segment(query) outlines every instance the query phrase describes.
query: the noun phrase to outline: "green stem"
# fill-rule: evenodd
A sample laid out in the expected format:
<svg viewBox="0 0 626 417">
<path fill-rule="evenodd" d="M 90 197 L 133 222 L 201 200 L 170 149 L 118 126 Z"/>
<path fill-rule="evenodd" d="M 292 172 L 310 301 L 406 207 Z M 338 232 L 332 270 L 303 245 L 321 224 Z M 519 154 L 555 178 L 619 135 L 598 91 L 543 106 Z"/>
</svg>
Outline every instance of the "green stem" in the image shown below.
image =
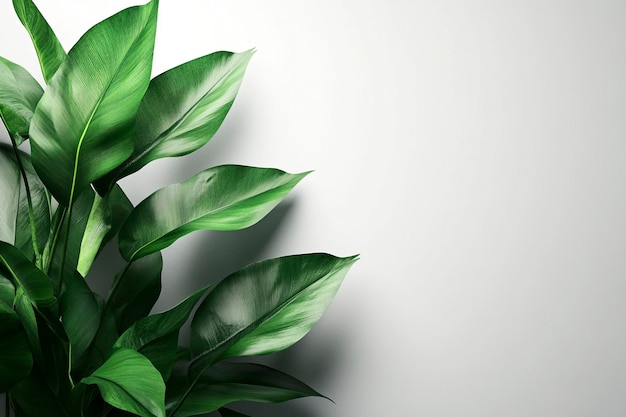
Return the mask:
<svg viewBox="0 0 626 417">
<path fill-rule="evenodd" d="M 38 246 L 34 212 L 31 193 L 26 173 L 19 152 L 17 144 L 13 135 L 10 135 L 16 159 L 25 187 L 27 199 L 29 220 L 31 232 L 31 238 L 36 261 L 36 265 L 40 268 L 42 267 L 42 261 Z"/>
</svg>

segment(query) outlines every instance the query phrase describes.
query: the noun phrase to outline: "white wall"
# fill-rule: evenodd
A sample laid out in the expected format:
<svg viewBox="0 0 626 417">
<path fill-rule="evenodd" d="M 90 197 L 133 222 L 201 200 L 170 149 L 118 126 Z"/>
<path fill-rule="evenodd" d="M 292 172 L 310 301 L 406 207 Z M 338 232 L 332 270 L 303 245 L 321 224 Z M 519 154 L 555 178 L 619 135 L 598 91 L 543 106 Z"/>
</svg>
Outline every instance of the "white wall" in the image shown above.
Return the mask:
<svg viewBox="0 0 626 417">
<path fill-rule="evenodd" d="M 292 172 L 316 169 L 277 211 L 252 229 L 235 233 L 197 233 L 166 251 L 164 295 L 157 308 L 167 308 L 193 289 L 252 261 L 292 253 L 327 251 L 343 256 L 362 253 L 328 313 L 307 338 L 271 363 L 300 377 L 337 401 L 302 400 L 276 407 L 242 408 L 255 416 L 293 417 L 416 416 L 439 417 L 552 417 L 623 416 L 626 412 L 626 198 L 626 82 L 626 3 L 618 0 L 522 1 L 470 0 L 321 0 L 310 2 L 287 0 L 162 0 L 154 74 L 211 51 L 257 49 L 238 98 L 222 130 L 204 150 L 187 159 L 160 161 L 123 184 L 137 202 L 157 187 L 186 178 L 199 170 L 222 162 L 277 167 Z M 134 1 L 37 1 L 67 48 L 91 25 Z M 0 3 L 0 54 L 37 72 L 36 58 L 7 0 Z"/>
</svg>

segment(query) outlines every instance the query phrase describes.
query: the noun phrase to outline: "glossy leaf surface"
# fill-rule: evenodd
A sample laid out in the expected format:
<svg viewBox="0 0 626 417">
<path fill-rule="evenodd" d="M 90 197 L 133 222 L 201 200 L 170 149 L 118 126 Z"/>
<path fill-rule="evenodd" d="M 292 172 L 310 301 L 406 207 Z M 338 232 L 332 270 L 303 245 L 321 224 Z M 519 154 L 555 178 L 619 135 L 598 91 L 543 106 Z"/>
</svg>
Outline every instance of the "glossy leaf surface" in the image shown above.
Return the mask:
<svg viewBox="0 0 626 417">
<path fill-rule="evenodd" d="M 221 407 L 236 401 L 247 401 L 275 403 L 308 396 L 323 396 L 297 379 L 275 369 L 262 365 L 247 363 L 221 363 L 212 367 L 203 373 L 175 415 L 179 417 L 184 417 L 207 413 L 217 410 Z M 184 394 L 185 389 L 180 389 L 168 394 L 167 408 L 173 408 Z"/>
<path fill-rule="evenodd" d="M 141 99 L 149 83 L 155 34 L 157 2 L 153 1 L 146 5 L 129 8 L 101 22 L 89 30 L 70 51 L 50 83 L 41 99 L 33 117 L 30 129 L 33 163 L 43 181 L 58 201 L 68 207 L 75 196 L 86 189 L 90 183 L 111 171 L 124 161 L 131 153 L 133 148 L 133 131 L 135 115 Z"/>
<path fill-rule="evenodd" d="M 165 312 L 146 317 L 138 321 L 121 335 L 114 346 L 133 349 L 141 353 L 148 358 L 164 377 L 164 380 L 168 378 L 177 355 L 179 331 L 188 318 L 199 299 L 205 293 L 207 288 L 203 288 L 188 297 L 172 309 Z"/>
<path fill-rule="evenodd" d="M 65 58 L 66 54 L 57 37 L 39 10 L 31 0 L 13 0 L 13 5 L 16 13 L 22 23 L 29 34 L 36 50 L 44 78 L 47 84 L 49 82 Z"/>
<path fill-rule="evenodd" d="M 111 355 L 107 361 L 90 376 L 81 381 L 86 384 L 97 384 L 102 396 L 106 402 L 119 409 L 134 413 L 142 417 L 165 417 L 164 401 L 165 391 L 165 385 L 159 373 L 147 358 L 132 349 L 118 349 Z"/>
<path fill-rule="evenodd" d="M 247 51 L 242 53 L 218 52 L 196 59 L 169 70 L 152 80 L 138 110 L 137 119 L 137 138 L 135 148 L 132 155 L 114 174 L 115 179 L 131 174 L 155 159 L 183 155 L 194 151 L 206 144 L 217 131 L 231 107 L 241 84 L 246 67 L 254 51 Z"/>
<path fill-rule="evenodd" d="M 285 196 L 307 173 L 289 174 L 277 169 L 260 168 L 232 165 L 225 165 L 208 169 L 179 184 L 170 185 L 159 190 L 140 203 L 130 215 L 120 231 L 119 240 L 121 253 L 128 260 L 137 258 L 167 247 L 179 238 L 196 230 L 237 230 L 249 227 L 261 219 L 279 203 Z"/>
<path fill-rule="evenodd" d="M 319 319 L 335 295 L 348 270 L 356 261 L 356 257 L 339 258 L 326 254 L 310 254 L 277 258 L 253 264 L 227 277 L 214 288 L 200 305 L 193 318 L 191 326 L 191 347 L 194 358 L 195 373 L 218 360 L 229 357 L 272 353 L 287 348 L 304 336 Z"/>
<path fill-rule="evenodd" d="M 18 145 L 28 138 L 28 133 L 30 124 L 35 108 L 43 93 L 43 90 L 36 80 L 22 67 L 6 59 L 0 57 L 0 115 L 9 133 L 16 141 Z"/>
<path fill-rule="evenodd" d="M 5 275 L 12 280 L 15 285 L 23 289 L 26 294 L 37 307 L 46 307 L 52 305 L 55 301 L 54 295 L 51 283 L 47 276 L 40 270 L 33 265 L 18 249 L 11 245 L 4 242 L 0 242 L 0 270 L 5 268 Z"/>
</svg>

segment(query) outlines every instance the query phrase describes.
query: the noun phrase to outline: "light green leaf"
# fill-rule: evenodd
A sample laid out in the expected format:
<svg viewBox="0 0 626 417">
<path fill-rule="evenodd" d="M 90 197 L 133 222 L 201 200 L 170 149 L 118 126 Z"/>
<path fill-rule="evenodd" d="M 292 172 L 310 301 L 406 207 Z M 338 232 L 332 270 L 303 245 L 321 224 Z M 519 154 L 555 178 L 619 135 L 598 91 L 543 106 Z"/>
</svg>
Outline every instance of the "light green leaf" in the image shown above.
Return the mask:
<svg viewBox="0 0 626 417">
<path fill-rule="evenodd" d="M 249 227 L 261 219 L 277 205 L 285 196 L 308 172 L 297 174 L 289 174 L 277 169 L 260 168 L 232 165 L 226 165 L 208 169 L 179 184 L 170 185 L 157 191 L 137 206 L 130 215 L 120 231 L 119 238 L 120 251 L 126 260 L 136 259 L 164 248 L 170 245 L 179 238 L 196 230 L 237 230 Z"/>
<path fill-rule="evenodd" d="M 33 165 L 54 197 L 64 206 L 70 206 L 76 196 L 89 187 L 90 183 L 108 173 L 129 157 L 132 151 L 135 115 L 141 99 L 147 88 L 150 78 L 156 25 L 157 1 L 153 0 L 146 5 L 128 8 L 101 22 L 89 30 L 70 51 L 48 86 L 35 111 L 30 128 Z"/>
<path fill-rule="evenodd" d="M 0 270 L 5 269 L 5 275 L 11 279 L 15 285 L 23 289 L 26 294 L 36 307 L 48 307 L 55 303 L 55 299 L 51 283 L 46 274 L 34 266 L 18 249 L 11 245 L 4 242 L 0 242 Z"/>
<path fill-rule="evenodd" d="M 170 373 L 177 356 L 179 330 L 187 320 L 192 310 L 200 298 L 206 292 L 207 286 L 195 292 L 173 308 L 165 312 L 146 317 L 138 321 L 124 332 L 117 341 L 114 347 L 121 347 L 133 349 L 141 353 L 149 359 L 162 375 L 164 379 L 169 378 Z"/>
<path fill-rule="evenodd" d="M 137 119 L 137 137 L 134 151 L 130 158 L 107 178 L 109 183 L 137 171 L 155 159 L 182 155 L 190 153 L 205 145 L 214 135 L 222 123 L 233 103 L 241 84 L 246 67 L 254 51 L 250 50 L 242 53 L 218 52 L 193 60 L 172 69 L 158 76 L 152 80 L 138 110 Z"/>
<path fill-rule="evenodd" d="M 134 413 L 142 417 L 165 417 L 164 401 L 165 393 L 165 385 L 159 373 L 148 359 L 134 350 L 122 348 L 115 351 L 106 362 L 88 377 L 81 381 L 86 384 L 94 384 L 98 385 L 103 398 L 108 403 L 117 408 Z"/>
<path fill-rule="evenodd" d="M 90 190 L 88 192 L 93 194 L 93 203 L 85 226 L 84 233 L 80 246 L 78 259 L 76 269 L 82 276 L 86 276 L 90 269 L 105 240 L 111 229 L 111 207 L 108 200 L 109 194 L 103 198 L 96 193 Z"/>
<path fill-rule="evenodd" d="M 20 20 L 28 32 L 32 40 L 38 56 L 44 79 L 48 83 L 66 57 L 65 52 L 58 39 L 53 31 L 34 3 L 30 0 L 13 0 L 14 9 Z"/>
<path fill-rule="evenodd" d="M 16 141 L 18 145 L 28 138 L 28 132 L 33 113 L 43 93 L 43 90 L 36 80 L 22 67 L 4 58 L 0 57 L 0 117 L 3 121 L 9 133 Z"/>
<path fill-rule="evenodd" d="M 21 178 L 19 170 L 15 161 L 3 152 L 0 152 L 0 241 L 13 244 L 15 239 L 17 215 L 19 204 Z"/>
<path fill-rule="evenodd" d="M 148 315 L 159 297 L 161 289 L 161 275 L 163 264 L 161 253 L 157 252 L 133 262 L 123 276 L 118 274 L 107 303 L 108 310 L 113 314 L 119 330 L 123 332 L 138 320 Z"/>
<path fill-rule="evenodd" d="M 230 357 L 271 353 L 287 348 L 303 337 L 319 319 L 335 295 L 348 270 L 356 262 L 357 257 L 339 258 L 326 254 L 309 254 L 277 258 L 253 264 L 227 277 L 214 288 L 200 305 L 194 316 L 191 326 L 191 347 L 194 358 L 192 366 L 195 373 L 218 360 Z"/>
<path fill-rule="evenodd" d="M 175 414 L 178 417 L 192 416 L 211 412 L 219 409 L 223 406 L 236 401 L 247 401 L 277 403 L 308 396 L 323 396 L 304 383 L 295 378 L 277 370 L 266 366 L 249 363 L 220 363 L 203 372 L 199 379 Z M 166 409 L 174 409 L 183 397 L 187 387 L 183 384 L 173 384 L 174 389 L 170 390 L 168 384 L 168 394 L 166 402 Z"/>
</svg>

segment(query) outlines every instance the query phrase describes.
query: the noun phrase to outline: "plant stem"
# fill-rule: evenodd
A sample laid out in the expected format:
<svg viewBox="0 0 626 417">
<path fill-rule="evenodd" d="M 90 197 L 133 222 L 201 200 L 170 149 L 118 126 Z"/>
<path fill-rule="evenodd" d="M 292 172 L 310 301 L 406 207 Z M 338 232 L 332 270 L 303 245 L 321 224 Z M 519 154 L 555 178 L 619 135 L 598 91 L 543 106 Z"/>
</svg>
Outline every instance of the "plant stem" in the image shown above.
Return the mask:
<svg viewBox="0 0 626 417">
<path fill-rule="evenodd" d="M 26 173 L 19 152 L 16 140 L 12 135 L 10 135 L 13 148 L 18 166 L 24 183 L 27 199 L 29 220 L 31 232 L 31 239 L 36 261 L 36 265 L 40 268 L 42 267 L 41 260 L 41 255 L 38 248 L 37 236 L 35 222 L 31 193 Z"/>
</svg>

